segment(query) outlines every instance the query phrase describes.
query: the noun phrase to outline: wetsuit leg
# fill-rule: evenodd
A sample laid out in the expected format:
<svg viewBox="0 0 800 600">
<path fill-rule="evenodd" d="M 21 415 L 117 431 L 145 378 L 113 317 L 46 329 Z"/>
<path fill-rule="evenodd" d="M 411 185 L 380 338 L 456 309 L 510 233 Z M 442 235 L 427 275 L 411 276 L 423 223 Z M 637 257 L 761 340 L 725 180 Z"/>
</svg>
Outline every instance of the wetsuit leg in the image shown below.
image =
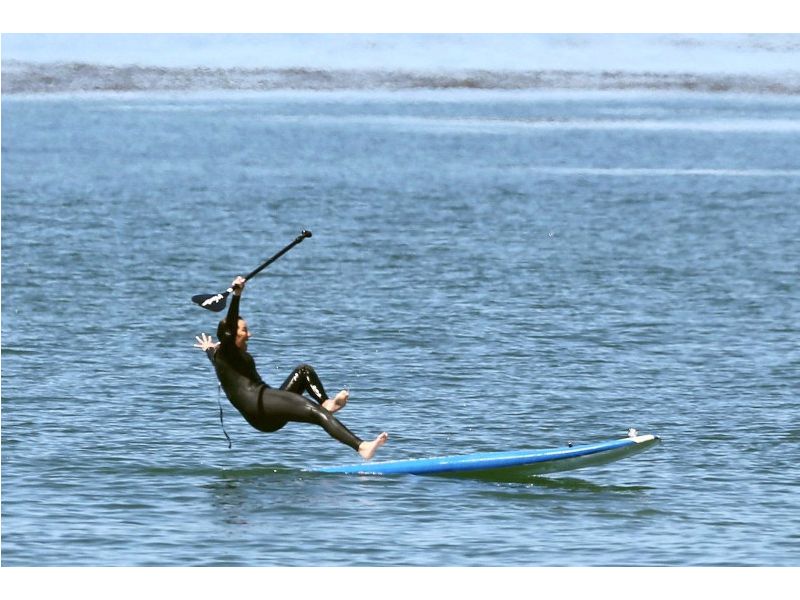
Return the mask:
<svg viewBox="0 0 800 600">
<path fill-rule="evenodd" d="M 280 387 L 279 389 L 296 393 L 301 395 L 306 392 L 315 400 L 320 404 L 328 399 L 328 398 L 321 381 L 313 368 L 307 364 L 302 364 L 297 367 L 293 371 Z"/>
<path fill-rule="evenodd" d="M 261 391 L 258 403 L 259 414 L 264 416 L 264 422 L 269 431 L 273 431 L 274 426 L 281 422 L 285 423 L 289 421 L 315 424 L 320 426 L 332 437 L 358 451 L 358 449 L 363 440 L 354 434 L 328 411 L 323 407 L 296 393 L 285 390 L 278 390 L 264 387 Z"/>
</svg>

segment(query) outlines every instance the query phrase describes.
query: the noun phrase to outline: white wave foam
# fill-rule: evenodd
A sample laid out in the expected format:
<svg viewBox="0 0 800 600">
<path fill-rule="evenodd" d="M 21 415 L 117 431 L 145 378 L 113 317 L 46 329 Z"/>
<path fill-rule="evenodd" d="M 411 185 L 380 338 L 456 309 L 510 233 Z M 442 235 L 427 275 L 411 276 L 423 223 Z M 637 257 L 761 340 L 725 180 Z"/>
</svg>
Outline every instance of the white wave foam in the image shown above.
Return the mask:
<svg viewBox="0 0 800 600">
<path fill-rule="evenodd" d="M 164 67 L 366 69 L 454 70 L 463 69 L 508 70 L 622 70 L 629 71 L 761 74 L 800 70 L 800 36 L 793 34 L 454 34 L 49 34 L 7 34 L 3 36 L 3 58 L 41 62 L 76 61 L 110 65 L 147 65 Z"/>
</svg>

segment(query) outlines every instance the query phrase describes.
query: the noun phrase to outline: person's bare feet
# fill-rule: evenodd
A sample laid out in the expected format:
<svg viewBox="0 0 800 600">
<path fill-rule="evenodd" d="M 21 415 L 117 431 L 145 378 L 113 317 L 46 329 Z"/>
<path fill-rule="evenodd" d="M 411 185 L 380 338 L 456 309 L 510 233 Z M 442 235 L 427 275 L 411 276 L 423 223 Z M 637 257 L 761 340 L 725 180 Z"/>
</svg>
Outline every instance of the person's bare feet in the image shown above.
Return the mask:
<svg viewBox="0 0 800 600">
<path fill-rule="evenodd" d="M 388 433 L 383 432 L 374 440 L 370 442 L 364 441 L 359 445 L 358 452 L 364 460 L 369 460 L 374 456 L 376 452 L 388 439 Z"/>
<path fill-rule="evenodd" d="M 336 412 L 345 406 L 349 398 L 349 390 L 342 390 L 334 397 L 324 401 L 322 405 L 325 409 L 332 413 Z"/>
</svg>

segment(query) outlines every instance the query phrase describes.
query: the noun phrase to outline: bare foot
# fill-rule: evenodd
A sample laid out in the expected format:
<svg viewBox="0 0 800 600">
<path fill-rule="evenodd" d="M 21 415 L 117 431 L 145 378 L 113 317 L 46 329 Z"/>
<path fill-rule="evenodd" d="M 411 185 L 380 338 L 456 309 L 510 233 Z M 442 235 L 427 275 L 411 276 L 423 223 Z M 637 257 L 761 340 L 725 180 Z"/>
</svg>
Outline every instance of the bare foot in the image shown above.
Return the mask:
<svg viewBox="0 0 800 600">
<path fill-rule="evenodd" d="M 333 398 L 331 398 L 323 402 L 322 405 L 325 409 L 332 413 L 336 412 L 345 406 L 349 398 L 349 390 L 342 390 Z"/>
<path fill-rule="evenodd" d="M 388 439 L 388 433 L 382 432 L 374 441 L 368 442 L 362 442 L 358 448 L 358 452 L 364 460 L 369 460 L 373 457 L 379 447 L 380 448 Z"/>
</svg>

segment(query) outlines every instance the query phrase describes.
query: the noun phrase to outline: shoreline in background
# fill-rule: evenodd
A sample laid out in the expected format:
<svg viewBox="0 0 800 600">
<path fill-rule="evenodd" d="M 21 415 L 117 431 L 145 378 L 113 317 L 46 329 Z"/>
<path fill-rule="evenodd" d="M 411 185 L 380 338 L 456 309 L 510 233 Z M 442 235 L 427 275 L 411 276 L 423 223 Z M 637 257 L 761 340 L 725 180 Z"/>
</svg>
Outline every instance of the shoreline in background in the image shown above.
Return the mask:
<svg viewBox="0 0 800 600">
<path fill-rule="evenodd" d="M 315 91 L 380 90 L 391 91 L 414 90 L 551 90 L 618 91 L 625 90 L 800 95 L 800 72 L 757 74 L 670 72 L 611 70 L 592 71 L 551 69 L 529 70 L 487 70 L 483 69 L 419 70 L 282 68 L 232 68 L 129 66 L 115 66 L 75 62 L 52 62 L 42 63 L 8 60 L 2 62 L 2 95 L 45 94 L 79 92 L 184 92 L 226 90 L 235 91 L 273 91 L 284 90 Z"/>
</svg>

